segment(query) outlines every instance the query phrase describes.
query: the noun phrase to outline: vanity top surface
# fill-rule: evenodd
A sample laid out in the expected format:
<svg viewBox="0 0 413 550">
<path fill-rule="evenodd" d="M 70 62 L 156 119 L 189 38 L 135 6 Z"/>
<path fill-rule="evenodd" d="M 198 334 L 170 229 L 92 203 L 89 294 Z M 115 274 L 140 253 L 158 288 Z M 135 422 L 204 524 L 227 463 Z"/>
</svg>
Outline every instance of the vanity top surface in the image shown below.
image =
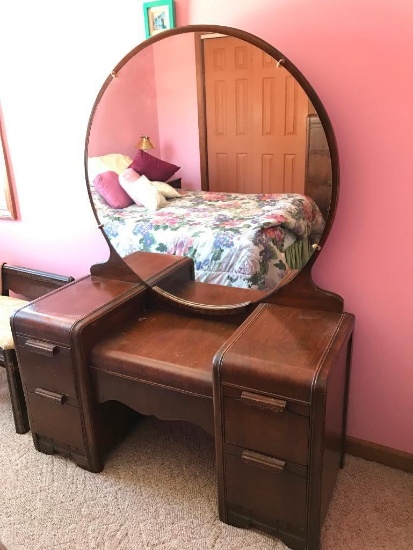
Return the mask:
<svg viewBox="0 0 413 550">
<path fill-rule="evenodd" d="M 324 367 L 329 368 L 348 339 L 353 327 L 354 319 L 352 314 L 330 312 L 283 306 L 272 304 L 261 304 L 239 328 L 219 351 L 214 360 L 215 367 L 219 369 L 222 363 L 226 366 L 231 365 L 231 369 L 222 369 L 222 382 L 226 384 L 254 388 L 262 392 L 287 394 L 297 400 L 310 403 L 314 387 L 321 381 L 320 372 Z M 269 388 L 268 379 L 274 380 L 274 385 Z"/>
<path fill-rule="evenodd" d="M 238 323 L 225 322 L 215 317 L 200 317 L 179 313 L 150 309 L 139 313 L 136 319 L 123 327 L 112 336 L 101 341 L 91 351 L 91 364 L 94 368 L 146 381 L 205 396 L 212 397 L 212 368 L 213 356 L 238 327 Z"/>
<path fill-rule="evenodd" d="M 88 275 L 71 283 L 32 302 L 17 312 L 14 317 L 14 326 L 17 333 L 24 334 L 26 329 L 22 329 L 22 323 L 29 321 L 31 328 L 31 336 L 41 339 L 46 338 L 67 345 L 74 325 L 92 313 L 119 300 L 131 298 L 144 292 L 145 286 L 137 283 L 115 280 Z"/>
</svg>

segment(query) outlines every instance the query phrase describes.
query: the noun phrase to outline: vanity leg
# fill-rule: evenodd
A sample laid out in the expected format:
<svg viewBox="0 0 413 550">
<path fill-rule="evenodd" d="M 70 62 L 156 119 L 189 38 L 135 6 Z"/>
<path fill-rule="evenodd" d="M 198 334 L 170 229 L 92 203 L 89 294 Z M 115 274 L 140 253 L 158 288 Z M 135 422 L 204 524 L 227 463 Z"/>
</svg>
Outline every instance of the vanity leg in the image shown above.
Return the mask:
<svg viewBox="0 0 413 550">
<path fill-rule="evenodd" d="M 40 452 L 50 455 L 57 453 L 73 460 L 77 465 L 83 469 L 93 473 L 100 473 L 103 469 L 103 464 L 95 456 L 91 459 L 87 457 L 85 451 L 40 435 L 33 433 L 33 440 L 35 448 Z"/>
</svg>

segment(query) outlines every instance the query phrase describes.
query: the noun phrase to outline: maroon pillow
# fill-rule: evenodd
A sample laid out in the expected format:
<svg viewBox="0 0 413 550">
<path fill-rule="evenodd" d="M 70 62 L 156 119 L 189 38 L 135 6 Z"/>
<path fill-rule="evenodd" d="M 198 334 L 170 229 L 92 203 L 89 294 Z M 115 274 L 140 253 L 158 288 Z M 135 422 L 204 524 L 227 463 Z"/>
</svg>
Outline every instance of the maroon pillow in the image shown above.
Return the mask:
<svg viewBox="0 0 413 550">
<path fill-rule="evenodd" d="M 108 204 L 111 208 L 121 209 L 133 204 L 133 200 L 123 189 L 120 185 L 118 174 L 113 171 L 106 171 L 96 176 L 94 183 L 95 188 Z"/>
<path fill-rule="evenodd" d="M 141 175 L 145 175 L 150 181 L 166 181 L 176 173 L 180 168 L 180 167 L 157 158 L 139 149 L 132 163 L 129 167 L 132 168 Z"/>
</svg>

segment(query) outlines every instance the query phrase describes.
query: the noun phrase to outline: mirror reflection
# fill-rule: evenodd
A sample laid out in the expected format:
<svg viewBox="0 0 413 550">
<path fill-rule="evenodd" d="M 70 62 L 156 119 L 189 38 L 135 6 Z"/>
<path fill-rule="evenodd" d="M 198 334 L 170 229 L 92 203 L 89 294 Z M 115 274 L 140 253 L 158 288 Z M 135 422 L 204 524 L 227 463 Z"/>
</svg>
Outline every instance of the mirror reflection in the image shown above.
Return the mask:
<svg viewBox="0 0 413 550">
<path fill-rule="evenodd" d="M 190 256 L 194 259 L 196 281 L 263 290 L 273 290 L 287 274 L 302 269 L 320 239 L 328 216 L 331 197 L 331 162 L 325 133 L 310 99 L 282 63 L 250 43 L 233 36 L 189 32 L 167 36 L 131 55 L 111 79 L 94 109 L 87 147 L 89 185 L 95 211 L 113 247 L 123 257 L 141 251 Z"/>
</svg>

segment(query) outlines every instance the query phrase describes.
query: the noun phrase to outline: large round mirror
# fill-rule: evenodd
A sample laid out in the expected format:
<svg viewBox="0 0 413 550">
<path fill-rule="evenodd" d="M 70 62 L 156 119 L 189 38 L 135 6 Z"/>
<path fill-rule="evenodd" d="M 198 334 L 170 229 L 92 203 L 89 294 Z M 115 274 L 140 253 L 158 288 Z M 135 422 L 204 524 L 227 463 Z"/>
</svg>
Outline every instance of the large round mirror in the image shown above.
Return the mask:
<svg viewBox="0 0 413 550">
<path fill-rule="evenodd" d="M 85 162 L 90 195 L 96 216 L 110 245 L 123 258 L 141 251 L 192 257 L 195 268 L 195 279 L 201 282 L 271 292 L 313 260 L 329 232 L 335 208 L 338 182 L 338 163 L 334 135 L 323 105 L 307 81 L 289 60 L 269 44 L 243 31 L 224 27 L 192 26 L 163 32 L 135 48 L 115 68 L 102 87 L 91 113 L 86 143 Z"/>
</svg>

